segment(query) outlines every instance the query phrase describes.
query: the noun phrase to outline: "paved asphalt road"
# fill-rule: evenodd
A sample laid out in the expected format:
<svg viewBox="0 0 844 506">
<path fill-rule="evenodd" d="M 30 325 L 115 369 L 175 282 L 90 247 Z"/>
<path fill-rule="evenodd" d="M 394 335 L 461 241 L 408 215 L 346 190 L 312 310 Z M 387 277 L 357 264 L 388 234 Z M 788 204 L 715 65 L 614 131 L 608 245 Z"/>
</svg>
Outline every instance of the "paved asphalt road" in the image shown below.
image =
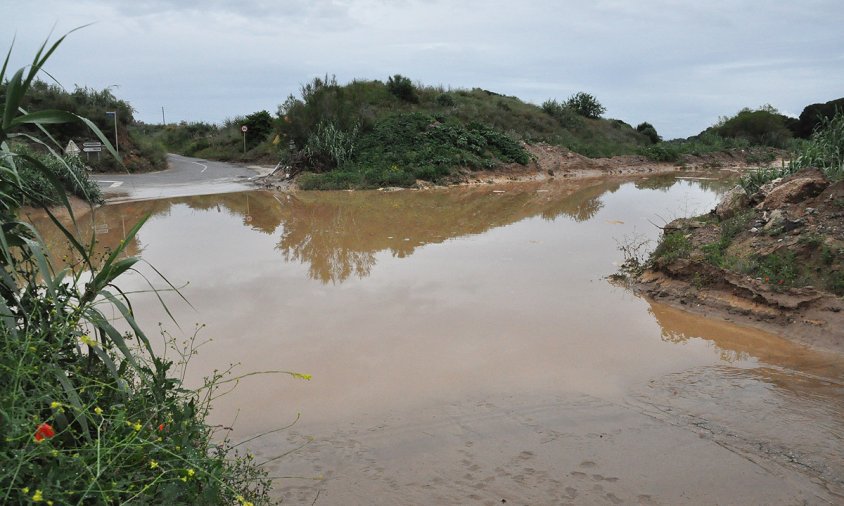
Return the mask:
<svg viewBox="0 0 844 506">
<path fill-rule="evenodd" d="M 173 154 L 167 156 L 168 169 L 158 172 L 134 174 L 96 174 L 92 177 L 100 186 L 108 203 L 135 200 L 146 200 L 159 198 L 220 193 L 247 190 L 253 188 L 249 183 L 250 179 L 259 175 L 259 170 L 232 164 L 187 157 Z"/>
</svg>

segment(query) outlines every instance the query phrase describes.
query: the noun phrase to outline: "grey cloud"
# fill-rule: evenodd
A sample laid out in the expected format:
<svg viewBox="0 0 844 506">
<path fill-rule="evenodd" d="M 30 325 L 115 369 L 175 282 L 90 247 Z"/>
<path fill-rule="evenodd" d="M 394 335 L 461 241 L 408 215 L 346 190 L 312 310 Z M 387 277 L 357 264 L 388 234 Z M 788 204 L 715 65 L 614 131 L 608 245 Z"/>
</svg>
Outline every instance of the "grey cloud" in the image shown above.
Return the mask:
<svg viewBox="0 0 844 506">
<path fill-rule="evenodd" d="M 158 121 L 161 104 L 172 110 L 172 119 L 217 121 L 261 108 L 272 110 L 311 76 L 334 73 L 341 80 L 385 77 L 398 72 L 425 83 L 459 87 L 479 86 L 537 103 L 549 97 L 564 98 L 580 89 L 596 94 L 608 108 L 608 115 L 633 123 L 650 120 L 665 137 L 692 135 L 741 107 L 770 103 L 784 111 L 799 112 L 805 104 L 841 97 L 844 10 L 838 0 L 785 1 L 717 0 L 698 2 L 674 0 L 523 1 L 353 0 L 290 1 L 152 0 L 109 2 L 102 0 L 12 2 L 0 0 L 0 11 L 24 39 L 32 33 L 43 35 L 57 19 L 59 32 L 95 19 L 99 24 L 72 35 L 50 64 L 50 69 L 62 81 L 100 87 L 119 82 L 121 95 L 132 102 L 142 120 Z M 21 51 L 34 46 L 40 40 L 19 40 Z M 44 20 L 44 11 L 55 17 Z"/>
</svg>

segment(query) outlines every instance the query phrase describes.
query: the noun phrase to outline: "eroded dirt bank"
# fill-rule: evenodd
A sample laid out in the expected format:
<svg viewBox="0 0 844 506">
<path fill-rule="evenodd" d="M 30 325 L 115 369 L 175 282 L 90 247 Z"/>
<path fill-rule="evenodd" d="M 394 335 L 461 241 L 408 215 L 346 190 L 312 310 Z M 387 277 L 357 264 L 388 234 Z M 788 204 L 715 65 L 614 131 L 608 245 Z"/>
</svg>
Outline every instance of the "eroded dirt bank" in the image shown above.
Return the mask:
<svg viewBox="0 0 844 506">
<path fill-rule="evenodd" d="M 721 203 L 707 215 L 673 221 L 664 227 L 662 241 L 655 251 L 649 268 L 640 275 L 634 284 L 637 290 L 663 302 L 697 313 L 755 326 L 814 347 L 844 353 L 844 190 L 844 182 L 831 183 L 819 170 L 807 170 L 765 185 L 749 196 L 739 186 L 727 193 Z"/>
</svg>

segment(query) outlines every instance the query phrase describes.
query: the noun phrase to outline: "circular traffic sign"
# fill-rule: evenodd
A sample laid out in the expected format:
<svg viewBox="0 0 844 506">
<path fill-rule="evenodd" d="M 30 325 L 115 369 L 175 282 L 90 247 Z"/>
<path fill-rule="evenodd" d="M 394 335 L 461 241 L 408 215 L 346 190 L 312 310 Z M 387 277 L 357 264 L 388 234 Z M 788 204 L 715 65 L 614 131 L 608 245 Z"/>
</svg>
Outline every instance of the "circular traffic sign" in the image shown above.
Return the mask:
<svg viewBox="0 0 844 506">
<path fill-rule="evenodd" d="M 245 125 L 241 127 L 241 131 L 245 133 L 249 129 Z"/>
</svg>

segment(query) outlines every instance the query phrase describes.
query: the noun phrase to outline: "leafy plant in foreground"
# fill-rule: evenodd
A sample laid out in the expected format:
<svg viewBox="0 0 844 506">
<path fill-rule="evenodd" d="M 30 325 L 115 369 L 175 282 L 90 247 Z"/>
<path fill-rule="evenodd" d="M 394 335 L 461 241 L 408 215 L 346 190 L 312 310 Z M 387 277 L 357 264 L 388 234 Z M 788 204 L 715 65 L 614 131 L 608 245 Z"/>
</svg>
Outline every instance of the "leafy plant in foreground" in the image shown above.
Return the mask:
<svg viewBox="0 0 844 506">
<path fill-rule="evenodd" d="M 233 446 L 226 440 L 215 444 L 212 430 L 204 421 L 217 390 L 226 381 L 217 373 L 198 391 L 186 390 L 172 367 L 185 364 L 193 349 L 189 349 L 178 364 L 154 353 L 149 339 L 137 324 L 130 302 L 115 283 L 122 274 L 133 269 L 139 259 L 125 257 L 124 251 L 145 220 L 133 226 L 124 239 L 101 263 L 93 261 L 94 239 L 85 246 L 76 239 L 75 222 L 66 227 L 52 214 L 40 189 L 22 186 L 20 172 L 24 165 L 39 172 L 53 187 L 57 200 L 66 207 L 73 222 L 73 212 L 58 176 L 47 164 L 60 164 L 72 179 L 74 171 L 58 153 L 46 127 L 67 122 L 81 122 L 116 156 L 108 140 L 92 122 L 75 114 L 54 110 L 27 112 L 20 106 L 36 75 L 63 40 L 64 36 L 48 48 L 45 41 L 28 69 L 19 69 L 6 82 L 0 106 L 0 217 L 0 437 L 0 502 L 7 504 L 107 504 L 132 502 L 152 504 L 250 504 L 267 501 L 269 482 L 265 473 L 248 458 L 231 460 Z M 82 260 L 77 264 L 57 270 L 36 230 L 17 216 L 23 201 L 39 202 Z M 9 142 L 22 139 L 45 148 L 53 157 L 51 163 L 30 154 L 12 152 Z M 104 305 L 120 314 L 130 332 L 122 334 L 100 308 Z M 5 79 L 11 48 L 0 70 L 0 83 Z M 30 133 L 33 125 L 42 136 Z"/>
</svg>

